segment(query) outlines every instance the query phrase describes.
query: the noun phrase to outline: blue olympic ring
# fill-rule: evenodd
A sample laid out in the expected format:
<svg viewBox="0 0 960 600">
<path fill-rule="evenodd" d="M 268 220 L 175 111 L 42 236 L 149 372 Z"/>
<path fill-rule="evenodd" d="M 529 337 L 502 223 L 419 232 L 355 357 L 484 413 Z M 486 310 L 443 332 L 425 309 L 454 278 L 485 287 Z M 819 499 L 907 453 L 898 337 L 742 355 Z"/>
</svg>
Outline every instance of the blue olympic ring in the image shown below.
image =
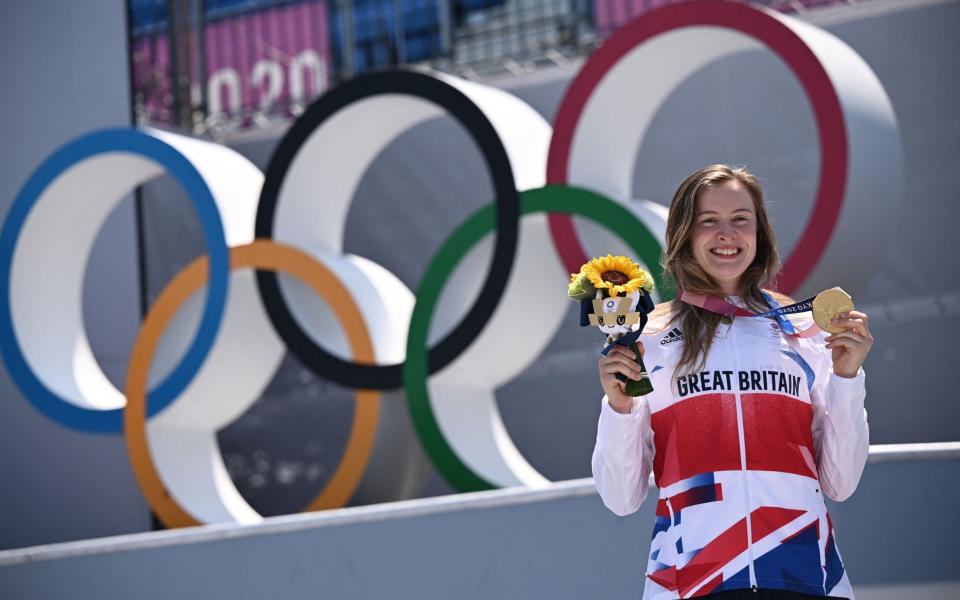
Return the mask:
<svg viewBox="0 0 960 600">
<path fill-rule="evenodd" d="M 156 138 L 136 130 L 115 128 L 97 131 L 80 137 L 63 146 L 43 163 L 24 185 L 11 207 L 0 234 L 0 350 L 5 358 L 11 376 L 28 400 L 45 415 L 60 424 L 83 431 L 109 433 L 122 431 L 122 409 L 104 410 L 87 409 L 74 405 L 47 388 L 38 378 L 27 362 L 16 338 L 11 312 L 10 281 L 13 258 L 20 233 L 29 214 L 49 185 L 71 167 L 96 155 L 112 152 L 132 153 L 155 161 L 177 180 L 186 192 L 200 220 L 210 272 L 204 307 L 199 327 L 187 351 L 172 372 L 148 394 L 148 415 L 152 416 L 167 407 L 188 385 L 203 363 L 214 341 L 224 313 L 229 281 L 229 255 L 222 222 L 211 191 L 197 169 L 173 147 Z"/>
</svg>

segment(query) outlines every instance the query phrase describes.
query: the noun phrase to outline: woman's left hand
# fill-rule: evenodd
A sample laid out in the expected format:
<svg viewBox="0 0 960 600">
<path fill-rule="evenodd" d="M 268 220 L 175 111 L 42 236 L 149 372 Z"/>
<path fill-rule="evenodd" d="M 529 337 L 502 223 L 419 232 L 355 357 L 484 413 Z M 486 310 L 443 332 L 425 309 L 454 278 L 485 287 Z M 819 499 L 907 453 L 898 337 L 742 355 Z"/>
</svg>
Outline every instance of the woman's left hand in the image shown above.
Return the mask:
<svg viewBox="0 0 960 600">
<path fill-rule="evenodd" d="M 865 313 L 854 310 L 842 313 L 836 318 L 831 321 L 833 325 L 844 328 L 844 331 L 825 337 L 827 348 L 831 349 L 832 353 L 833 373 L 839 376 L 849 378 L 856 376 L 872 346 L 874 339 L 869 330 L 869 318 Z"/>
</svg>

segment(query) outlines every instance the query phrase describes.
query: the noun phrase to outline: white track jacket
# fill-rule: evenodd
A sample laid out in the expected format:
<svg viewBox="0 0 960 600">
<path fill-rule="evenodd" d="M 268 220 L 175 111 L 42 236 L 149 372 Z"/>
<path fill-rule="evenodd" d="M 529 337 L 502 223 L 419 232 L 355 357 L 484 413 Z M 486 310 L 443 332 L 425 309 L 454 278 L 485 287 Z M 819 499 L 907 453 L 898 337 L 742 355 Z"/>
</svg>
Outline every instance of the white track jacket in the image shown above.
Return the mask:
<svg viewBox="0 0 960 600">
<path fill-rule="evenodd" d="M 857 486 L 869 452 L 863 370 L 851 379 L 833 375 L 830 351 L 824 347 L 825 333 L 804 339 L 784 335 L 776 322 L 770 319 L 736 317 L 731 324 L 720 324 L 704 370 L 674 379 L 673 374 L 684 341 L 674 323 L 659 333 L 642 335 L 646 364 L 655 390 L 651 394 L 635 399 L 631 414 L 614 412 L 604 396 L 592 464 L 596 487 L 607 508 L 621 516 L 637 511 L 647 494 L 649 474 L 653 472 L 659 493 L 643 599 L 688 598 L 731 589 L 757 587 L 853 598 L 853 593 L 839 554 L 823 495 L 842 502 Z"/>
</svg>

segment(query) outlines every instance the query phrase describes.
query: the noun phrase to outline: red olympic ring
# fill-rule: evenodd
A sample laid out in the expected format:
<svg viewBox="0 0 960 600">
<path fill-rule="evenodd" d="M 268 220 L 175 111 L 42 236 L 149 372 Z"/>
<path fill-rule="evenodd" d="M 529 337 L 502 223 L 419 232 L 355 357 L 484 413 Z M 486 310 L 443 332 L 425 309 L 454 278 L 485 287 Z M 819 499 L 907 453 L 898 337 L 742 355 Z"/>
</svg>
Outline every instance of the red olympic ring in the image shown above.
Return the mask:
<svg viewBox="0 0 960 600">
<path fill-rule="evenodd" d="M 746 35 L 762 43 L 783 60 L 801 84 L 813 109 L 818 132 L 820 151 L 819 179 L 811 216 L 805 225 L 793 253 L 785 260 L 777 286 L 787 294 L 796 290 L 810 274 L 823 254 L 838 222 L 846 188 L 849 153 L 846 124 L 839 96 L 824 66 L 811 48 L 797 33 L 773 13 L 766 12 L 760 7 L 702 0 L 670 5 L 646 14 L 619 29 L 585 63 L 563 98 L 557 113 L 548 159 L 547 183 L 581 185 L 590 183 L 569 180 L 569 161 L 577 129 L 589 100 L 604 83 L 604 78 L 621 60 L 658 35 L 688 27 L 719 27 Z M 570 216 L 557 214 L 549 217 L 553 242 L 568 271 L 575 272 L 588 258 L 577 236 Z"/>
</svg>

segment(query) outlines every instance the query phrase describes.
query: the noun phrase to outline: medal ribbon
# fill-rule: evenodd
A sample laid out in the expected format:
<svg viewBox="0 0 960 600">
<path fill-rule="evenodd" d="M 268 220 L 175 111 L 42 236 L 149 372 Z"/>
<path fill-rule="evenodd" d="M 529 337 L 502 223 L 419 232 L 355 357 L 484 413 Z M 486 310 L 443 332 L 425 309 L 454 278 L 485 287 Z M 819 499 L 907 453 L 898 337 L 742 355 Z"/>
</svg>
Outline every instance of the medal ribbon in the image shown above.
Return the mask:
<svg viewBox="0 0 960 600">
<path fill-rule="evenodd" d="M 720 298 L 680 291 L 679 300 L 715 313 L 729 316 L 758 317 L 774 318 L 778 323 L 785 334 L 802 338 L 811 337 L 820 332 L 821 328 L 815 324 L 799 331 L 784 315 L 812 311 L 812 306 L 815 296 L 787 306 L 781 306 L 766 292 L 761 292 L 768 306 L 774 306 L 771 310 L 761 313 L 754 313 Z"/>
</svg>

